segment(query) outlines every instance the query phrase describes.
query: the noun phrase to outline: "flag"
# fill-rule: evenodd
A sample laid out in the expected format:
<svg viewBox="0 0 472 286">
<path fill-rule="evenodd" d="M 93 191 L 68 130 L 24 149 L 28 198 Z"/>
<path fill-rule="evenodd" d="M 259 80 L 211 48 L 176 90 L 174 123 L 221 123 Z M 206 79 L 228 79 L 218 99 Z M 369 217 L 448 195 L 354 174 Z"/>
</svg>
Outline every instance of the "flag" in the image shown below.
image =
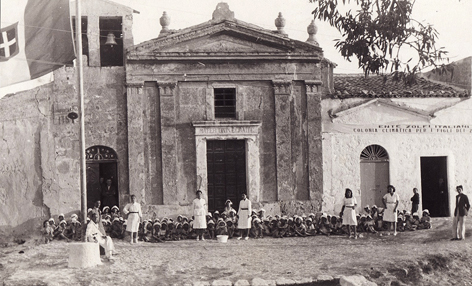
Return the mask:
<svg viewBox="0 0 472 286">
<path fill-rule="evenodd" d="M 0 88 L 40 77 L 72 61 L 75 57 L 74 53 L 69 10 L 69 0 L 0 0 Z"/>
</svg>

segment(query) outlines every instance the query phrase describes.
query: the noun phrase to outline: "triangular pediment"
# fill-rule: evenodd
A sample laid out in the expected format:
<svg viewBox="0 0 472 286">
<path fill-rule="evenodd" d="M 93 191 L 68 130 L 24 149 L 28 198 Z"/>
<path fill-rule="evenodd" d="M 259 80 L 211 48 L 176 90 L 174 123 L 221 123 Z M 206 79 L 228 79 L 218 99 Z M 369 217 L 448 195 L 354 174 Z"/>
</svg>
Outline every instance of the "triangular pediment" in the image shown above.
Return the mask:
<svg viewBox="0 0 472 286">
<path fill-rule="evenodd" d="M 175 52 L 198 53 L 239 53 L 243 52 L 248 53 L 274 53 L 281 52 L 280 48 L 257 43 L 246 39 L 231 35 L 225 34 L 216 34 L 218 35 L 213 35 L 179 43 L 175 45 L 164 47 L 154 50 L 154 52 Z"/>
<path fill-rule="evenodd" d="M 330 113 L 333 123 L 358 124 L 382 124 L 408 122 L 429 122 L 433 115 L 428 112 L 401 105 L 401 104 L 389 100 L 381 99 L 373 99 L 355 106 L 349 107 L 339 111 Z"/>
<path fill-rule="evenodd" d="M 323 57 L 322 50 L 316 45 L 291 39 L 284 35 L 255 26 L 235 19 L 235 20 L 210 21 L 185 29 L 177 31 L 169 31 L 165 35 L 137 45 L 130 48 L 127 54 L 128 60 L 164 60 L 166 57 L 174 59 L 178 58 L 182 59 L 191 58 L 226 58 L 230 57 L 235 58 L 241 57 L 248 58 L 278 58 L 305 59 L 313 61 L 320 61 Z"/>
</svg>

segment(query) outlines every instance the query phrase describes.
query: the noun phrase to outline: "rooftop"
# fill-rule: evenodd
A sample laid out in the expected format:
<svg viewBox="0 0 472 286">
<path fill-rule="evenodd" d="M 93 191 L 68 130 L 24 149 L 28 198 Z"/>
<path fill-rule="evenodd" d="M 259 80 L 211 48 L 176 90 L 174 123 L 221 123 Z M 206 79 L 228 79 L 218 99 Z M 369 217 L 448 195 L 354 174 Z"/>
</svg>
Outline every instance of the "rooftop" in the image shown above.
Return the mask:
<svg viewBox="0 0 472 286">
<path fill-rule="evenodd" d="M 395 80 L 392 75 L 373 75 L 366 77 L 360 74 L 348 75 L 334 74 L 334 91 L 328 96 L 332 98 L 385 98 L 428 97 L 469 97 L 470 95 L 467 90 L 458 88 L 447 84 L 432 81 L 422 77 L 418 76 L 415 83 L 411 84 L 407 84 L 401 80 Z"/>
</svg>

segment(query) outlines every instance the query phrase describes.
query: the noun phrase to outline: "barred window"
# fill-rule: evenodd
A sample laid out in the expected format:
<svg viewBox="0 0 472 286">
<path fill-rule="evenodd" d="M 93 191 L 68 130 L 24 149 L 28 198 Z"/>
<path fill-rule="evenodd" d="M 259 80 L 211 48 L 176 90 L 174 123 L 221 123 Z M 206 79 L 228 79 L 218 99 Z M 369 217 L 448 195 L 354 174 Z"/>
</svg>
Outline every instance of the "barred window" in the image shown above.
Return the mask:
<svg viewBox="0 0 472 286">
<path fill-rule="evenodd" d="M 229 118 L 236 119 L 236 92 L 235 88 L 214 88 L 215 114 L 215 118 Z"/>
</svg>

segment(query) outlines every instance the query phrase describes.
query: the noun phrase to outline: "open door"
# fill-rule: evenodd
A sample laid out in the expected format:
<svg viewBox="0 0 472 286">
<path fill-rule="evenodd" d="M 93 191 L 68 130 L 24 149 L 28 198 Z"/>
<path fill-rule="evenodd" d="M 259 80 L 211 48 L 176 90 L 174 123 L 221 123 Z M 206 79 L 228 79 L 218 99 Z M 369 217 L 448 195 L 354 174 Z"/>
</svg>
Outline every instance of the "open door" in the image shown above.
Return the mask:
<svg viewBox="0 0 472 286">
<path fill-rule="evenodd" d="M 99 199 L 102 203 L 102 207 L 107 206 L 111 207 L 115 205 L 119 206 L 118 172 L 117 171 L 117 156 L 115 151 L 109 147 L 101 146 L 94 146 L 86 149 L 87 180 L 87 207 L 92 208 L 95 202 Z M 111 192 L 107 185 L 107 180 L 111 180 Z"/>
<path fill-rule="evenodd" d="M 449 206 L 449 196 L 447 178 L 447 157 L 421 157 L 421 193 L 422 209 L 428 209 L 432 217 L 446 217 L 450 215 Z"/>
</svg>

